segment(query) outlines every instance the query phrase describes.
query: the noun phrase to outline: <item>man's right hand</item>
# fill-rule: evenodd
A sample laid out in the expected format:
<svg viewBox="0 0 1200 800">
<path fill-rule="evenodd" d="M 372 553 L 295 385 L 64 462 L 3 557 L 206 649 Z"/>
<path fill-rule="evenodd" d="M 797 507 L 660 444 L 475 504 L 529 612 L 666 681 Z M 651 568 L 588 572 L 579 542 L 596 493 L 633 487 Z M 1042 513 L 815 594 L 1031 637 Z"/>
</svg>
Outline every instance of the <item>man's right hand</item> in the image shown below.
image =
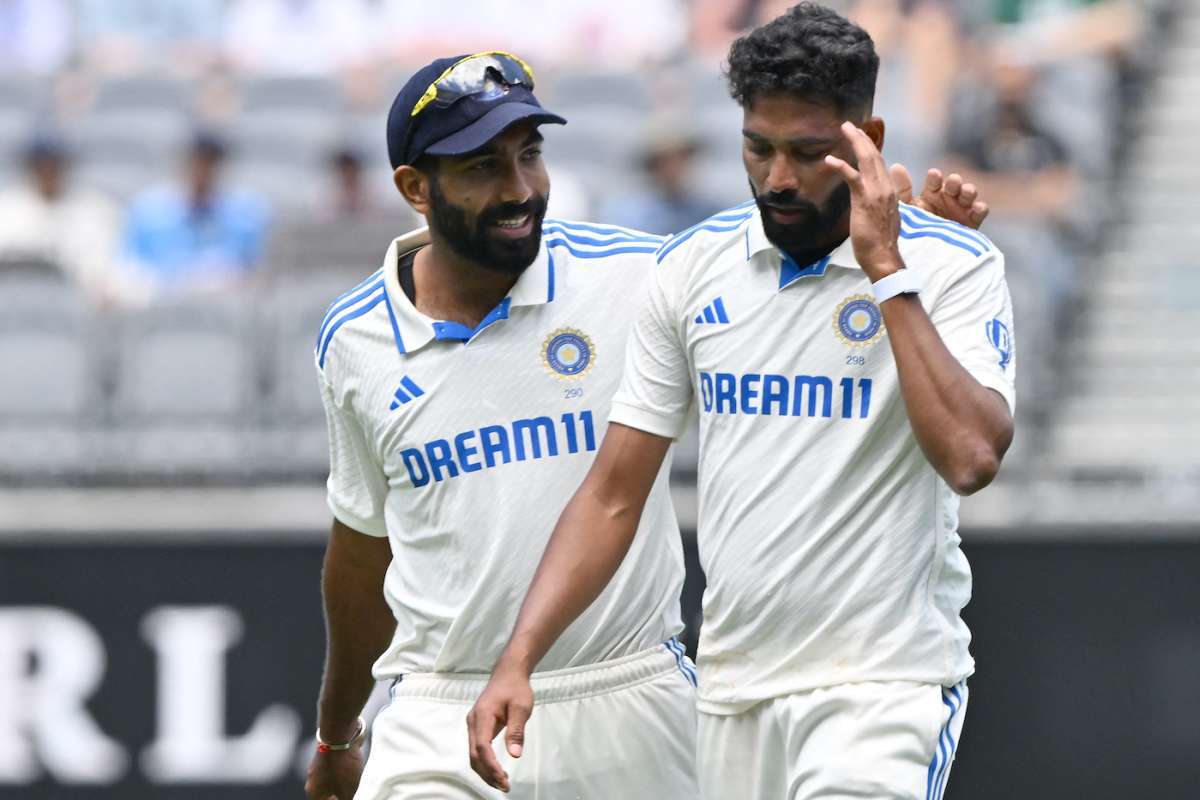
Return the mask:
<svg viewBox="0 0 1200 800">
<path fill-rule="evenodd" d="M 309 800 L 352 800 L 360 781 L 365 762 L 361 740 L 348 750 L 322 753 L 315 752 L 310 762 L 304 789 Z"/>
<path fill-rule="evenodd" d="M 505 668 L 500 662 L 484 690 L 467 716 L 470 762 L 472 769 L 491 786 L 507 793 L 510 788 L 509 777 L 499 763 L 491 743 L 502 728 L 506 728 L 505 740 L 507 751 L 514 758 L 520 758 L 523 748 L 526 723 L 533 711 L 533 694 L 528 673 L 520 668 Z"/>
</svg>

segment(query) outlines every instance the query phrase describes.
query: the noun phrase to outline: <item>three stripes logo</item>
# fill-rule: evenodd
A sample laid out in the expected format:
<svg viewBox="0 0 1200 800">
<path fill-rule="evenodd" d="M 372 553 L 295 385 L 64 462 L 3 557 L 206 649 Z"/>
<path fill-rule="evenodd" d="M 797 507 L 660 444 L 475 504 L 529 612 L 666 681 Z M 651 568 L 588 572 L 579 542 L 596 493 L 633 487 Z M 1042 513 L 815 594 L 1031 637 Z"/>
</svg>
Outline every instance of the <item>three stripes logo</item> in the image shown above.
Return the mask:
<svg viewBox="0 0 1200 800">
<path fill-rule="evenodd" d="M 694 322 L 697 324 L 728 324 L 730 321 L 722 297 L 717 297 L 713 302 L 705 306 L 700 314 L 695 317 Z"/>
<path fill-rule="evenodd" d="M 393 411 L 400 407 L 400 405 L 408 403 L 421 396 L 425 393 L 410 377 L 405 376 L 401 379 L 400 386 L 394 393 L 394 399 L 391 403 L 389 409 Z"/>
</svg>

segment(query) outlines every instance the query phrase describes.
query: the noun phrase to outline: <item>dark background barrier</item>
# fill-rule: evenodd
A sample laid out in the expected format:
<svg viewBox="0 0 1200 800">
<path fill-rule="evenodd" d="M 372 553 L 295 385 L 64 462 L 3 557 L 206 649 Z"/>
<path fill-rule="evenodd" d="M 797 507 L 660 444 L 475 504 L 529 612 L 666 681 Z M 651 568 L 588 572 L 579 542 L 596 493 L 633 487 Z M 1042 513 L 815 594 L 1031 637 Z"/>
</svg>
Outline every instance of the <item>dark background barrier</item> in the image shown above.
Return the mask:
<svg viewBox="0 0 1200 800">
<path fill-rule="evenodd" d="M 323 646 L 318 589 L 322 542 L 311 536 L 262 542 L 249 532 L 242 541 L 158 538 L 98 545 L 54 536 L 0 546 L 0 736 L 7 754 L 0 761 L 0 797 L 138 800 L 142 798 L 298 798 L 310 741 Z M 1200 780 L 1200 539 L 1135 544 L 1132 530 L 1126 538 L 1087 542 L 1029 538 L 1013 541 L 963 534 L 975 576 L 975 594 L 967 613 L 977 663 L 963 743 L 947 796 L 975 800 L 1023 798 L 1192 798 Z M 695 610 L 702 584 L 695 572 L 685 591 L 685 607 Z"/>
</svg>

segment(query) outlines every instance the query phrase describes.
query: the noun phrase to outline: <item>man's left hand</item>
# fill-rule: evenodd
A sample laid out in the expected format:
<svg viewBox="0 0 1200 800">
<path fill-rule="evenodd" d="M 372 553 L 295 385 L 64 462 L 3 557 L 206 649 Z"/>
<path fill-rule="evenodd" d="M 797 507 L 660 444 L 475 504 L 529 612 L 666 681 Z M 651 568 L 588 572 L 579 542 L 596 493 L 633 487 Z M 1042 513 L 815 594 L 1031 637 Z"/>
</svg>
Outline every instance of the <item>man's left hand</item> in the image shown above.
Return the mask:
<svg viewBox="0 0 1200 800">
<path fill-rule="evenodd" d="M 975 184 L 965 181 L 961 175 L 954 173 L 944 177 L 942 172 L 935 168 L 928 170 L 920 196 L 914 199 L 912 177 L 902 164 L 894 164 L 889 167 L 889 173 L 900 202 L 913 205 L 937 216 L 977 229 L 981 226 L 990 211 L 987 203 L 978 199 L 979 193 Z"/>
</svg>

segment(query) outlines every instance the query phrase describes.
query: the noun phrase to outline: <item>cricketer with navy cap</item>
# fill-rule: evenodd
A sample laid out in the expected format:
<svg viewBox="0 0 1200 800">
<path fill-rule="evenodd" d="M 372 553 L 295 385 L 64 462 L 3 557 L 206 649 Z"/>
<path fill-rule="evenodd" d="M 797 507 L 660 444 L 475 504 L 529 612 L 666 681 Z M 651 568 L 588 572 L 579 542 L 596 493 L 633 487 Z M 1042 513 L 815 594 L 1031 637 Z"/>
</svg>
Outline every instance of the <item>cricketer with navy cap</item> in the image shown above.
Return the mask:
<svg viewBox="0 0 1200 800">
<path fill-rule="evenodd" d="M 399 92 L 388 117 L 387 142 L 397 188 L 429 226 L 391 241 L 380 268 L 333 303 L 318 333 L 314 355 L 329 428 L 331 459 L 327 501 L 334 518 L 322 577 L 329 645 L 318 713 L 317 746 L 306 787 L 309 798 L 488 798 L 501 796 L 470 769 L 503 765 L 495 783 L 516 798 L 696 798 L 694 668 L 678 641 L 683 564 L 665 464 L 651 468 L 637 535 L 610 584 L 530 669 L 537 714 L 506 732 L 504 749 L 491 750 L 495 729 L 469 749 L 463 723 L 515 623 L 518 608 L 560 512 L 593 463 L 620 375 L 639 294 L 652 276 L 662 237 L 613 226 L 545 219 L 550 184 L 541 153 L 540 125 L 565 123 L 535 99 L 532 69 L 514 54 L 493 52 L 440 59 L 418 71 Z M 376 679 L 391 681 L 391 702 L 373 723 L 370 757 L 363 768 L 361 711 Z M 964 219 L 973 205 L 927 184 L 920 201 L 930 210 Z"/>
<path fill-rule="evenodd" d="M 392 241 L 380 269 L 333 303 L 317 336 L 315 359 L 328 422 L 331 456 L 327 501 L 334 518 L 322 577 L 329 645 L 318 713 L 317 745 L 306 786 L 309 798 L 487 798 L 504 796 L 471 771 L 464 721 L 515 621 L 517 608 L 562 507 L 583 478 L 604 435 L 607 407 L 617 387 L 634 308 L 627 299 L 649 276 L 662 238 L 616 227 L 544 219 L 550 191 L 538 127 L 566 122 L 535 99 L 530 67 L 512 54 L 494 52 L 440 59 L 417 72 L 400 91 L 388 116 L 387 143 L 397 188 L 429 226 Z M 503 751 L 511 796 L 562 798 L 695 798 L 694 670 L 678 641 L 683 564 L 665 465 L 654 480 L 641 522 L 642 532 L 613 583 L 537 665 L 532 684 L 540 705 L 523 758 Z M 391 681 L 391 703 L 376 717 L 364 769 L 360 712 L 376 680 Z"/>
</svg>

